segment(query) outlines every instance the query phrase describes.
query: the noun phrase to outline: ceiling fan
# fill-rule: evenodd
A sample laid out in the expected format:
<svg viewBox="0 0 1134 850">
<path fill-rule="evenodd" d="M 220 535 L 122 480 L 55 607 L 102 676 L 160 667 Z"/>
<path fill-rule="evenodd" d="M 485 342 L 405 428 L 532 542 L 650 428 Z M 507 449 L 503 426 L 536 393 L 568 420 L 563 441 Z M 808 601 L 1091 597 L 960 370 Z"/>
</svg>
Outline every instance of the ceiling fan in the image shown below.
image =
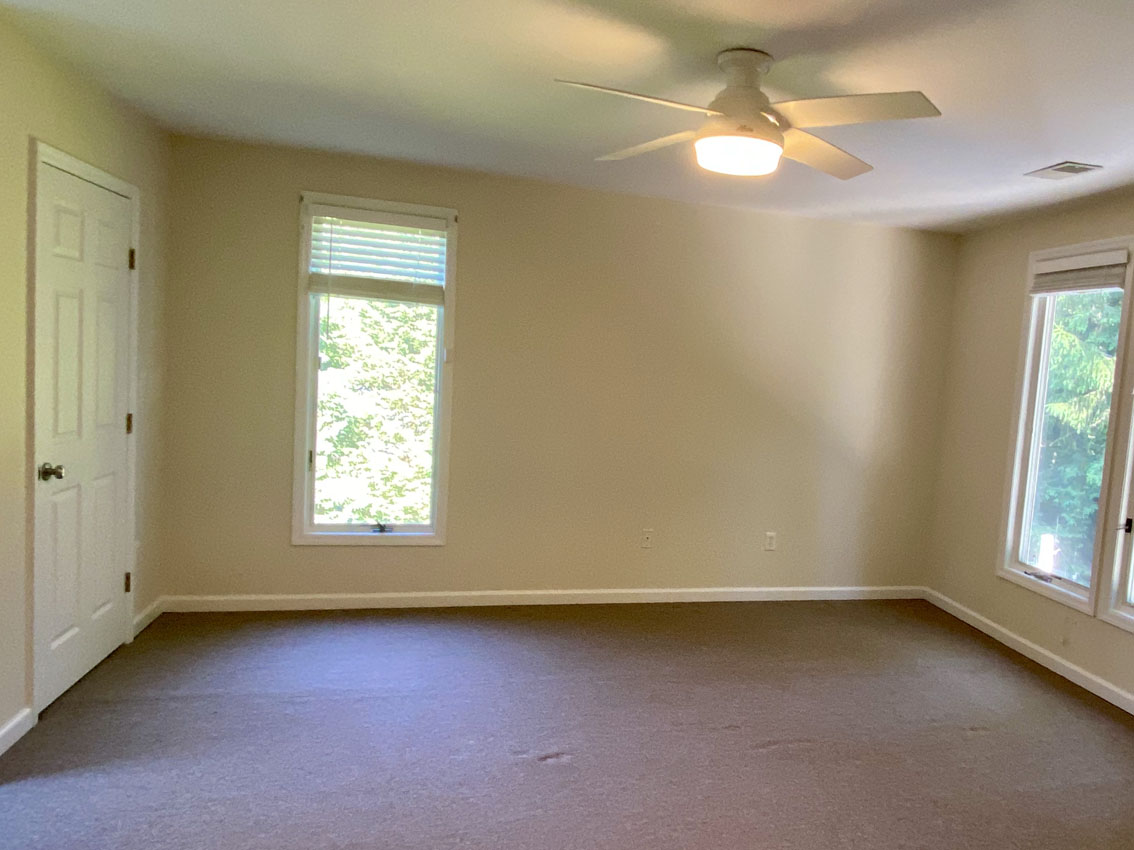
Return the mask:
<svg viewBox="0 0 1134 850">
<path fill-rule="evenodd" d="M 772 67 L 772 55 L 753 48 L 732 48 L 719 53 L 716 60 L 726 79 L 726 86 L 707 107 L 703 107 L 593 84 L 559 79 L 555 82 L 703 114 L 709 118 L 700 129 L 680 132 L 598 157 L 601 161 L 620 160 L 692 140 L 698 165 L 707 170 L 737 176 L 759 176 L 776 171 L 781 155 L 844 180 L 872 171 L 872 166 L 828 142 L 800 129 L 903 119 L 940 116 L 940 111 L 919 91 L 838 96 L 771 103 L 760 87 L 761 78 Z"/>
</svg>

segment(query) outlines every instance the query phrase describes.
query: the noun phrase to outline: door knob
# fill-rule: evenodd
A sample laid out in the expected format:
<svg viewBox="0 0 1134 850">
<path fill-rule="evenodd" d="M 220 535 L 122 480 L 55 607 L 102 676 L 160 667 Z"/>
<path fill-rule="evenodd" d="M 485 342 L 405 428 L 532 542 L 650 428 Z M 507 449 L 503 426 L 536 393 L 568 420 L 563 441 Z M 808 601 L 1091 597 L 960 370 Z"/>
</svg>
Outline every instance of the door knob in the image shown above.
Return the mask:
<svg viewBox="0 0 1134 850">
<path fill-rule="evenodd" d="M 57 465 L 53 466 L 49 463 L 44 462 L 38 469 L 38 477 L 43 481 L 47 481 L 53 478 L 58 479 L 63 479 L 65 475 L 65 468 L 61 465 Z"/>
</svg>

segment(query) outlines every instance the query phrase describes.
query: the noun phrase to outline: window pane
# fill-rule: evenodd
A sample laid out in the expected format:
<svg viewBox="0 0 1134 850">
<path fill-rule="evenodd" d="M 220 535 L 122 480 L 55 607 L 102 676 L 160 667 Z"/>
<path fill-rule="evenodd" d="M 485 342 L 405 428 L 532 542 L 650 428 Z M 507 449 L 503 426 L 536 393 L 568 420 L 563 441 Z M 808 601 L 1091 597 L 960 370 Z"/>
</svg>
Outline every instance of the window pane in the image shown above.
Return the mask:
<svg viewBox="0 0 1134 850">
<path fill-rule="evenodd" d="M 438 306 L 335 296 L 317 296 L 320 334 L 316 424 L 314 513 L 315 524 L 431 524 L 433 453 L 435 419 L 436 359 L 440 311 Z"/>
<path fill-rule="evenodd" d="M 1029 477 L 1030 515 L 1026 517 L 1021 559 L 1042 571 L 1089 587 L 1095 540 L 1095 525 L 1103 473 L 1122 300 L 1121 288 L 1043 295 L 1047 302 L 1048 326 L 1046 330 L 1047 367 L 1044 383 L 1039 387 L 1035 426 L 1039 439 Z"/>
</svg>

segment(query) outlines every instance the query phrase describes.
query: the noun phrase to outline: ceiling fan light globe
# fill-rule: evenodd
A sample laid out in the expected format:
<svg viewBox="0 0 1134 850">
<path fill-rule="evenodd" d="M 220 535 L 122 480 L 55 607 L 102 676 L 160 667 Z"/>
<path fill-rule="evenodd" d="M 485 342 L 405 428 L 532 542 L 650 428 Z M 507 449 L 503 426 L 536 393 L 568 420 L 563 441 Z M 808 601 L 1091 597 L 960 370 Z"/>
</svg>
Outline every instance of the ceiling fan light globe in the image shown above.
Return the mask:
<svg viewBox="0 0 1134 850">
<path fill-rule="evenodd" d="M 699 166 L 708 171 L 735 176 L 760 176 L 770 174 L 776 170 L 783 152 L 783 146 L 774 141 L 743 134 L 702 135 L 694 142 L 695 154 Z"/>
</svg>

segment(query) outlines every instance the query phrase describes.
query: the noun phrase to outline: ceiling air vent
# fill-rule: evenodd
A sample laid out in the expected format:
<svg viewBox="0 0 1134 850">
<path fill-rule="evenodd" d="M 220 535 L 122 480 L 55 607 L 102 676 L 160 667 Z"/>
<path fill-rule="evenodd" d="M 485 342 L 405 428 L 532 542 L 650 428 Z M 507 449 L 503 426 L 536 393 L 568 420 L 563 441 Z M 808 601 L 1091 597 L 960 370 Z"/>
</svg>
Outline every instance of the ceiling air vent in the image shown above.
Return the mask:
<svg viewBox="0 0 1134 850">
<path fill-rule="evenodd" d="M 1029 176 L 1047 179 L 1064 179 L 1100 169 L 1103 166 L 1069 161 L 1064 161 L 1035 171 L 1029 172 L 1024 176 Z"/>
</svg>

